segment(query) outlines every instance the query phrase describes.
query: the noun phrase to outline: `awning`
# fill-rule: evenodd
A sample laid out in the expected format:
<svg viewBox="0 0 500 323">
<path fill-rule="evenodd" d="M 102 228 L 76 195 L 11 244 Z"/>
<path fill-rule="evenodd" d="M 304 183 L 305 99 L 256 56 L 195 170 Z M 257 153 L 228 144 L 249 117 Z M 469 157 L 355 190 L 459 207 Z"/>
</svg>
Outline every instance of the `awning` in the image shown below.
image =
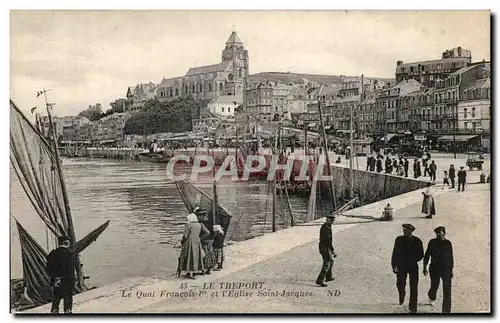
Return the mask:
<svg viewBox="0 0 500 323">
<path fill-rule="evenodd" d="M 327 130 L 331 128 L 331 126 L 329 125 L 327 126 L 325 126 L 324 129 Z"/>
<path fill-rule="evenodd" d="M 387 134 L 387 140 L 389 141 L 394 137 L 398 135 L 394 134 Z M 384 136 L 380 138 L 381 141 L 385 141 L 385 136 Z"/>
<path fill-rule="evenodd" d="M 116 141 L 117 140 L 112 139 L 114 140 L 106 140 L 100 141 L 101 144 L 110 143 L 112 143 Z"/>
<path fill-rule="evenodd" d="M 436 140 L 441 141 L 451 141 L 466 142 L 478 136 L 479 135 L 454 135 L 456 136 L 450 135 L 446 135 L 441 137 L 440 137 Z"/>
<path fill-rule="evenodd" d="M 315 127 L 316 125 L 316 123 L 310 123 L 309 122 L 308 127 Z"/>
</svg>

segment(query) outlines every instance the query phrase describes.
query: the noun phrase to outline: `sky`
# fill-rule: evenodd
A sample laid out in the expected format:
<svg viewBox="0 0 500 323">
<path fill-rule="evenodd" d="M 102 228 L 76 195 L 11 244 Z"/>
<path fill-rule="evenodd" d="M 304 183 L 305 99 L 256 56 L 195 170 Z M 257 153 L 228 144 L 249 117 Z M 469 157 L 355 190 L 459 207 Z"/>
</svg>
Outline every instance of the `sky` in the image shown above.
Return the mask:
<svg viewBox="0 0 500 323">
<path fill-rule="evenodd" d="M 10 11 L 10 98 L 26 113 L 34 106 L 44 107 L 43 97 L 36 98 L 36 91 L 49 87 L 48 100 L 56 103 L 54 109 L 57 116 L 73 115 L 99 101 L 106 110 L 114 99 L 125 96 L 128 87 L 143 82 L 161 82 L 162 78 L 182 76 L 192 67 L 215 64 L 221 62 L 221 53 L 231 32 L 236 31 L 249 53 L 250 74 L 267 71 L 338 75 L 362 75 L 376 77 L 393 78 L 398 59 L 407 62 L 423 60 L 439 59 L 443 51 L 459 46 L 472 50 L 472 61 L 490 60 L 490 13 L 486 11 Z"/>
</svg>

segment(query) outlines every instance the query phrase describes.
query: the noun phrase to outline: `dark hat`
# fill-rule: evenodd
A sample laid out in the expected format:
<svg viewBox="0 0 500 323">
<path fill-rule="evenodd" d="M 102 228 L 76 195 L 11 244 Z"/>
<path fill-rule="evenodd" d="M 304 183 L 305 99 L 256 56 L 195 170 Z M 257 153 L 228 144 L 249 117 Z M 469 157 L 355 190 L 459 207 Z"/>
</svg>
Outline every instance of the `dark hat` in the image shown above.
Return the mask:
<svg viewBox="0 0 500 323">
<path fill-rule="evenodd" d="M 445 227 L 443 226 L 439 226 L 435 228 L 434 231 L 436 233 L 440 232 L 441 231 L 446 232 Z"/>
<path fill-rule="evenodd" d="M 58 238 L 58 243 L 61 244 L 66 241 L 69 241 L 70 240 L 69 237 L 65 236 L 61 236 L 59 237 Z"/>
<path fill-rule="evenodd" d="M 333 215 L 327 215 L 326 218 L 331 220 L 335 220 L 335 216 Z"/>
<path fill-rule="evenodd" d="M 404 229 L 408 230 L 412 232 L 416 229 L 415 228 L 412 224 L 406 223 L 408 224 L 404 224 L 402 225 L 403 229 Z"/>
</svg>

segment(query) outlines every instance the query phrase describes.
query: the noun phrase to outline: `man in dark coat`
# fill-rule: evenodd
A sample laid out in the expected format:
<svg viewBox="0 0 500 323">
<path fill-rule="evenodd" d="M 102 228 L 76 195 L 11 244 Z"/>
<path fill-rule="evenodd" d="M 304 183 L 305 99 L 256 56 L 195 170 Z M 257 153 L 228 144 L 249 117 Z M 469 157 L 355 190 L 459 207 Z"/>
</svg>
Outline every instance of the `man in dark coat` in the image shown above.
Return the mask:
<svg viewBox="0 0 500 323">
<path fill-rule="evenodd" d="M 375 171 L 375 166 L 376 168 L 377 161 L 375 157 L 376 156 L 371 156 L 370 167 L 370 171 L 373 171 L 371 172 Z"/>
<path fill-rule="evenodd" d="M 320 231 L 319 244 L 319 250 L 321 257 L 322 255 L 323 263 L 322 268 L 318 277 L 317 276 L 316 284 L 322 287 L 327 287 L 326 282 L 334 280 L 332 276 L 333 258 L 338 257 L 334 250 L 333 243 L 332 231 L 331 226 L 335 220 L 335 216 L 327 216 L 325 222 L 321 227 Z"/>
<path fill-rule="evenodd" d="M 432 160 L 430 165 L 429 166 L 430 180 L 432 181 L 436 181 L 436 177 L 437 165 L 436 165 L 434 160 Z"/>
<path fill-rule="evenodd" d="M 404 167 L 405 177 L 408 177 L 409 162 L 407 158 L 404 158 Z"/>
<path fill-rule="evenodd" d="M 396 237 L 391 260 L 393 271 L 397 276 L 397 280 L 396 284 L 399 295 L 399 303 L 401 306 L 404 302 L 406 293 L 405 289 L 407 276 L 409 275 L 410 285 L 410 292 L 409 309 L 411 313 L 416 313 L 417 309 L 418 291 L 418 262 L 423 258 L 424 254 L 422 241 L 417 237 L 413 236 L 412 234 L 415 228 L 412 224 L 402 224 L 404 235 Z"/>
<path fill-rule="evenodd" d="M 415 158 L 414 160 L 413 167 L 414 177 L 416 180 L 419 176 L 420 178 L 420 166 L 417 158 Z"/>
<path fill-rule="evenodd" d="M 458 191 L 460 191 L 460 187 L 462 187 L 462 190 L 463 192 L 465 187 L 467 174 L 462 165 L 460 168 L 460 169 L 457 174 L 458 182 Z"/>
<path fill-rule="evenodd" d="M 455 169 L 453 164 L 451 164 L 449 170 L 449 176 L 451 183 L 452 187 L 450 188 L 454 188 L 455 186 Z"/>
<path fill-rule="evenodd" d="M 424 168 L 424 175 L 423 175 L 424 177 L 429 175 L 430 177 L 430 173 L 428 165 L 428 160 L 426 156 L 424 157 L 423 155 L 422 160 L 422 165 Z"/>
<path fill-rule="evenodd" d="M 369 171 L 371 163 L 372 156 L 368 156 L 367 158 L 366 165 L 366 171 Z"/>
<path fill-rule="evenodd" d="M 392 171 L 392 163 L 391 158 L 387 157 L 386 156 L 385 167 L 385 173 L 390 174 Z"/>
<path fill-rule="evenodd" d="M 54 294 L 51 311 L 52 314 L 58 314 L 61 299 L 63 299 L 64 313 L 67 314 L 72 314 L 73 292 L 75 281 L 75 260 L 73 252 L 70 248 L 70 239 L 65 236 L 58 238 L 59 247 L 50 252 L 47 259 L 47 272 L 51 280 L 51 285 L 53 286 Z"/>
<path fill-rule="evenodd" d="M 424 264 L 423 273 L 425 277 L 428 274 L 427 267 L 430 258 L 431 262 L 429 269 L 431 285 L 428 294 L 430 306 L 433 306 L 436 299 L 437 289 L 438 291 L 440 280 L 443 280 L 443 294 L 442 313 L 451 313 L 451 281 L 453 277 L 453 270 L 454 264 L 452 244 L 449 240 L 445 239 L 446 230 L 443 226 L 439 226 L 434 231 L 436 234 L 436 238 L 430 240 L 424 257 Z"/>
<path fill-rule="evenodd" d="M 376 166 L 376 170 L 378 173 L 382 172 L 382 160 L 379 156 L 377 159 Z"/>
</svg>

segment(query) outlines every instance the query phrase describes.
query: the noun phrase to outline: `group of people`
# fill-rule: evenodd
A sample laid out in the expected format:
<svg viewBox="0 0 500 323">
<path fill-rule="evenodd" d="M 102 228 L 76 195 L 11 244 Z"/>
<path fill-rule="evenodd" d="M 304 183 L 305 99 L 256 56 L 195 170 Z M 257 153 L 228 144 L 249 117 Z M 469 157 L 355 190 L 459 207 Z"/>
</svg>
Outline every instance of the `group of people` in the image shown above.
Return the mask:
<svg viewBox="0 0 500 323">
<path fill-rule="evenodd" d="M 177 271 L 179 277 L 181 272 L 185 272 L 184 278 L 195 279 L 195 275 L 209 275 L 211 270 L 220 271 L 223 267 L 224 257 L 223 246 L 225 233 L 221 225 L 212 223 L 211 230 L 209 229 L 211 223 L 208 212 L 197 207 L 188 215 L 184 233 L 181 242 L 182 246 Z"/>
<path fill-rule="evenodd" d="M 434 229 L 436 238 L 430 240 L 424 255 L 423 244 L 421 239 L 413 235 L 415 228 L 412 224 L 403 224 L 403 235 L 396 237 L 391 260 L 392 271 L 397 275 L 396 284 L 399 295 L 399 304 L 403 305 L 405 301 L 407 276 L 409 276 L 410 293 L 409 304 L 409 311 L 413 313 L 417 312 L 419 273 L 418 263 L 423 259 L 423 272 L 424 276 L 430 275 L 430 288 L 428 292 L 429 305 L 434 306 L 441 279 L 443 286 L 443 292 L 442 313 L 451 313 L 451 281 L 453 274 L 454 261 L 452 243 L 445 238 L 446 232 L 445 227 L 441 226 Z M 431 262 L 428 270 L 429 259 Z"/>
<path fill-rule="evenodd" d="M 430 275 L 430 288 L 428 292 L 429 304 L 433 307 L 441 279 L 443 283 L 443 294 L 442 313 L 450 313 L 451 309 L 451 280 L 453 276 L 453 271 L 454 263 L 452 245 L 450 241 L 445 239 L 446 229 L 442 226 L 435 228 L 436 238 L 429 241 L 427 249 L 424 255 L 423 245 L 422 241 L 417 237 L 412 235 L 416 228 L 410 224 L 403 224 L 403 235 L 396 238 L 392 255 L 391 262 L 393 273 L 397 275 L 396 284 L 399 295 L 399 304 L 403 305 L 405 301 L 406 291 L 406 280 L 409 275 L 410 287 L 409 311 L 416 314 L 417 308 L 419 273 L 418 263 L 424 258 L 423 271 L 424 276 Z M 326 217 L 325 221 L 321 227 L 319 241 L 319 252 L 323 260 L 323 265 L 315 283 L 321 287 L 327 287 L 326 282 L 335 280 L 332 274 L 334 259 L 337 255 L 333 246 L 333 240 L 331 227 L 335 220 L 335 217 L 330 215 Z M 431 262 L 428 270 L 429 260 Z"/>
</svg>

